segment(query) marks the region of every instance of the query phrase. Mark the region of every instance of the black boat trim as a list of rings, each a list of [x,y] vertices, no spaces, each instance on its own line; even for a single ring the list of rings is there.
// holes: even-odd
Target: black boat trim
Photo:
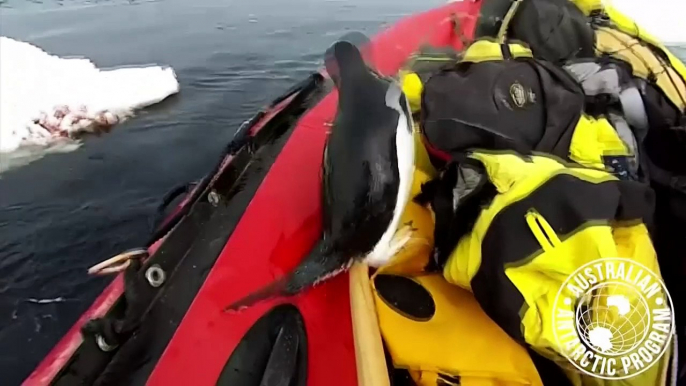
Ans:
[[[233,160],[224,168],[225,156],[200,183],[174,225],[167,238],[139,271],[135,273],[135,283],[127,283],[125,292],[103,318],[113,325],[133,325],[132,330],[115,350],[106,352],[100,349],[93,334],[84,334],[84,341],[50,384],[57,385],[94,384],[100,385],[111,384],[144,385],[234,230],[259,187],[297,125],[298,120],[327,93],[323,77],[316,72],[287,96],[276,98],[279,102],[293,96],[292,100],[269,120],[263,128],[247,139],[249,130],[241,130],[233,140],[244,142],[238,150],[228,146],[224,156],[233,153]],[[145,272],[151,265],[158,265],[166,274],[166,281],[159,287],[150,287],[145,278]],[[215,199],[209,200],[211,192]],[[279,103],[273,102],[272,107]]]
[[[198,184],[198,182],[192,182],[188,183],[185,183],[175,186],[166,193],[161,200],[156,210],[151,222],[151,234],[156,234],[158,229],[165,223],[171,223],[175,217],[181,218],[174,213],[170,215],[167,211],[172,203],[176,204],[177,207],[180,203],[180,200],[176,200],[181,196],[185,196],[192,191]],[[152,244],[148,243],[146,244],[148,247]]]
[[[225,148],[220,156],[218,161],[211,170],[197,185],[196,189],[193,190],[189,198],[189,202],[184,206],[170,218],[165,220],[159,228],[155,229],[146,244],[149,246],[166,235],[176,226],[183,216],[187,215],[193,203],[208,193],[208,187],[215,177],[221,170],[223,164],[228,156],[235,155],[238,151],[254,142],[261,145],[261,130],[254,137],[250,135],[251,129],[264,118],[267,113],[272,110],[283,101],[299,93],[291,102],[289,106],[284,107],[285,110],[298,104],[298,97],[312,92],[314,87],[319,87],[323,81],[323,77],[319,73],[315,73],[293,86],[280,96],[274,99],[270,104],[259,111],[239,127],[230,142]],[[283,114],[282,110],[279,114]]]

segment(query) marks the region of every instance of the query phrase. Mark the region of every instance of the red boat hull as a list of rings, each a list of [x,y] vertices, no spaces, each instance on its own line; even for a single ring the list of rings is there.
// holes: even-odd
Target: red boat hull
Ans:
[[[294,267],[315,243],[320,231],[321,212],[319,195],[321,159],[327,130],[336,110],[337,96],[335,89],[302,117],[254,195],[163,353],[146,382],[151,385],[215,385],[228,359],[249,328],[266,312],[279,303],[293,303],[303,316],[307,338],[307,385],[357,385],[355,356],[347,275],[341,275],[296,297],[275,299],[236,313],[221,312],[225,306],[283,275]],[[403,20],[374,38],[371,42],[369,60],[384,75],[394,75],[411,54],[423,44],[460,47],[464,38],[472,36],[481,2],[464,0],[447,5]],[[26,381],[24,385],[43,385],[51,382],[82,341],[79,329],[89,319],[103,315],[122,293],[122,280],[117,278],[78,321]]]

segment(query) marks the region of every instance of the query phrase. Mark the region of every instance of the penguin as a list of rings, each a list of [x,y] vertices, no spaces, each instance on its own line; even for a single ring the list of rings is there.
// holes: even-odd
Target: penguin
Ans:
[[[338,92],[338,108],[332,129],[327,138],[323,154],[321,195],[323,216],[322,232],[315,246],[292,272],[226,307],[224,311],[236,311],[273,296],[293,296],[347,270],[356,261],[361,260],[373,267],[385,265],[410,239],[410,224],[401,226],[401,216],[410,199],[415,159],[412,118],[408,102],[399,85],[394,80],[381,77],[367,67],[358,48],[348,41],[338,41],[327,50],[325,66]]]

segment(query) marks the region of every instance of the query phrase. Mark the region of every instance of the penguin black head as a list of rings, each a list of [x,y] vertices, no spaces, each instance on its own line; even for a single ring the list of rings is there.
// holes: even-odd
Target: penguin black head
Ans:
[[[347,88],[351,84],[350,80],[356,78],[373,76],[370,69],[366,64],[359,49],[353,43],[346,41],[339,41],[334,44],[327,50],[325,64],[327,72],[331,77],[339,91],[343,88]]]

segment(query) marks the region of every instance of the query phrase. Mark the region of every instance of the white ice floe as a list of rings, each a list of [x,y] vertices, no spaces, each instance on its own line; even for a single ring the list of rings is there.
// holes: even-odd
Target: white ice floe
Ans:
[[[65,138],[73,138],[83,133],[107,131],[115,125],[133,115],[136,110],[159,102],[180,90],[173,68],[160,66],[130,67],[105,70],[99,69],[89,60],[84,58],[63,58],[49,54],[32,44],[0,36],[0,153],[14,152],[24,147],[48,147]]]

